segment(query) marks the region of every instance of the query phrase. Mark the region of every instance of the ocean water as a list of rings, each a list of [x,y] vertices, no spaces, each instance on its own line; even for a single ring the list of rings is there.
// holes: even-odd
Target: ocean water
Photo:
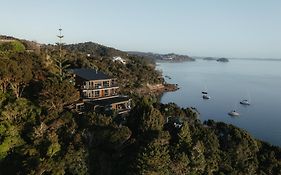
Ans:
[[[268,142],[272,144],[281,146],[281,61],[247,60],[231,60],[227,63],[222,63],[214,61],[197,60],[194,62],[172,63],[158,63],[157,69],[162,70],[164,76],[168,76],[172,79],[166,78],[166,82],[178,84],[180,88],[178,91],[165,93],[161,99],[161,103],[166,103],[173,102],[182,107],[195,107],[199,110],[201,121],[212,119],[216,121],[220,121],[234,125],[246,130],[253,136],[258,139]],[[207,100],[202,99],[201,91],[206,88],[211,99]],[[227,113],[234,109],[240,113],[240,117],[230,117]],[[246,99],[250,100],[251,106],[245,106],[238,104],[242,99]]]

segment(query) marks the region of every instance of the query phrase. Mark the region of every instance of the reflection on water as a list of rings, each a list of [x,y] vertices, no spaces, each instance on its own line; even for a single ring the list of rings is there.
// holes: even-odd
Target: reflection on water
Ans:
[[[198,60],[195,62],[173,63],[159,63],[158,69],[162,70],[164,75],[172,78],[165,81],[179,84],[180,90],[173,92],[165,93],[160,101],[163,103],[174,102],[182,107],[196,107],[200,113],[200,117],[202,121],[209,119],[233,124],[248,131],[257,138],[276,145],[281,145],[281,61],[264,61],[242,60],[231,60],[227,63],[219,63],[215,61],[210,61]],[[211,98],[208,100],[204,100],[201,93],[206,87],[208,94]],[[239,111],[240,117],[230,117],[228,113],[233,110]],[[251,106],[246,106],[238,103],[244,99],[250,100]]]

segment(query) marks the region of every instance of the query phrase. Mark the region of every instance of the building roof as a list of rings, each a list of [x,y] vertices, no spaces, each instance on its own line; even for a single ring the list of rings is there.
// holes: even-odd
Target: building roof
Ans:
[[[80,77],[86,80],[99,80],[110,79],[110,77],[102,72],[98,71],[94,69],[90,69],[83,68],[79,69],[71,69],[70,71]]]
[[[129,100],[130,100],[130,98],[126,96],[119,96],[115,97],[104,99],[92,101],[88,101],[85,103],[89,103],[93,105],[107,106],[113,104],[118,103],[125,102]]]

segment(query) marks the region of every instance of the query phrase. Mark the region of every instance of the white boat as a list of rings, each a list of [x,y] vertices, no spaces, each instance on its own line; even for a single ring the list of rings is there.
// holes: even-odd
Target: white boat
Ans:
[[[246,105],[250,105],[250,102],[247,100],[243,100],[239,102],[241,103],[239,104]]]
[[[234,110],[230,112],[229,111],[228,115],[233,116],[240,116],[240,114]]]
[[[207,95],[203,95],[203,99],[210,99],[211,97]]]

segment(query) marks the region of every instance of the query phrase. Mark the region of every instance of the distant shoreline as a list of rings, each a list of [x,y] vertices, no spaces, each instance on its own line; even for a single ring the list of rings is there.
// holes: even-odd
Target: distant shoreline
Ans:
[[[281,57],[280,59],[276,58],[277,59],[273,58],[228,58],[226,59],[233,60],[245,60],[260,61],[281,61]],[[194,58],[197,60],[202,60],[206,57],[201,57],[203,58]],[[207,59],[206,61],[208,61]],[[211,59],[210,61],[212,61]],[[214,59],[213,61],[215,61]]]

